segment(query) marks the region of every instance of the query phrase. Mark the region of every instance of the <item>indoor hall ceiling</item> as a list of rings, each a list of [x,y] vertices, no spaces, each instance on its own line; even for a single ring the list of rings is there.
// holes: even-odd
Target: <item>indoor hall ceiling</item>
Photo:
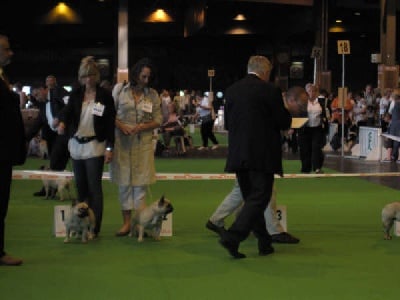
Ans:
[[[276,4],[292,2],[297,0],[129,0],[129,61],[135,61],[137,57],[144,55],[154,57],[166,72],[163,76],[170,86],[186,86],[176,82],[179,73],[188,71],[184,79],[191,78],[196,85],[202,80],[209,66],[218,68],[218,76],[224,70],[226,83],[238,77],[248,55],[255,52],[270,55],[275,51],[275,44],[291,42],[291,56],[303,58],[309,69],[311,48],[314,44],[318,16],[313,7],[308,5]],[[2,0],[2,16],[0,20],[0,33],[7,33],[10,37],[13,49],[16,54],[10,67],[9,74],[27,81],[41,74],[52,72],[64,75],[68,80],[76,76],[75,67],[83,56],[90,54],[110,60],[110,70],[116,70],[117,25],[119,0],[66,0],[65,2],[77,11],[82,19],[79,24],[42,24],[41,19],[58,2],[53,0],[24,1],[12,0]],[[380,21],[379,0],[326,0],[329,4],[329,24],[339,17],[343,19],[348,29],[347,33],[330,33],[329,38],[333,50],[329,52],[334,56],[333,65],[337,65],[336,61],[335,44],[337,39],[362,40],[357,44],[352,42],[352,50],[356,59],[363,56],[356,51],[366,52],[363,59],[368,61],[370,53],[379,53],[379,29]],[[204,23],[192,31],[188,36],[184,37],[185,15],[196,4],[204,8]],[[166,23],[144,23],[144,17],[161,4],[174,17],[174,22]],[[243,22],[253,33],[243,35],[230,35],[228,30],[239,23],[232,20],[236,13],[246,14],[247,21]],[[361,12],[359,16],[354,15],[357,11]]]
[[[205,23],[191,36],[224,36],[236,24],[232,19],[237,13],[243,13],[247,19],[243,24],[248,27],[252,35],[264,35],[270,38],[280,38],[284,35],[313,31],[315,18],[312,7],[303,4],[313,3],[311,0],[152,0],[130,0],[128,5],[129,9],[129,36],[133,39],[184,38],[185,15],[188,9],[197,3],[205,3]],[[22,47],[38,47],[45,46],[70,47],[79,44],[83,47],[96,47],[114,44],[117,30],[118,8],[119,0],[105,0],[101,3],[97,0],[70,0],[65,2],[77,11],[81,18],[82,22],[78,24],[42,24],[41,19],[58,2],[53,0],[27,1],[2,0],[2,16],[0,20],[0,31],[8,34]],[[330,9],[329,17],[332,22],[336,16],[347,17],[349,30],[374,32],[379,31],[375,24],[379,24],[379,0],[328,0]],[[160,5],[174,17],[174,22],[166,23],[147,23],[143,21],[146,15]],[[354,17],[355,10],[361,10],[362,14],[358,17]],[[298,3],[303,5],[289,5],[280,3]]]

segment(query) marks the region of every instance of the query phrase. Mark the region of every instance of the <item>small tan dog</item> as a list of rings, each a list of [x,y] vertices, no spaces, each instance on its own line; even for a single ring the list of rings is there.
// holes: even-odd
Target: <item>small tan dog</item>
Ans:
[[[387,204],[383,207],[381,215],[382,215],[382,222],[384,234],[384,239],[387,240],[393,239],[392,238],[391,234],[390,236],[390,231],[393,226],[395,220],[396,221],[400,221],[400,202],[393,202]]]
[[[48,152],[47,141],[43,139],[40,139],[39,144],[39,154],[42,159],[47,159],[49,156]]]
[[[89,207],[87,203],[83,202],[79,202],[72,207],[70,215],[66,218],[65,222],[66,230],[66,238],[64,239],[64,243],[69,243],[72,233],[81,234],[81,239],[82,243],[87,243],[88,240],[92,240],[94,237],[94,231],[96,220],[93,210]]]
[[[173,207],[169,200],[165,199],[164,195],[157,201],[153,202],[150,206],[146,206],[142,208],[137,210],[134,215],[131,222],[131,230],[129,236],[132,237],[138,235],[138,241],[141,242],[143,241],[143,237],[145,233],[145,230],[149,230],[151,234],[155,240],[160,240],[160,236],[162,224],[162,221],[166,219],[167,214],[171,213],[173,211]]]
[[[56,195],[58,195],[60,200],[60,201],[64,201],[68,196],[69,201],[70,200],[72,199],[71,194],[72,182],[72,178],[68,178],[64,177],[66,178],[52,179],[44,179],[42,180],[44,188],[45,188],[45,199],[55,199]],[[41,166],[40,169],[43,170],[48,170],[50,169],[44,166]]]

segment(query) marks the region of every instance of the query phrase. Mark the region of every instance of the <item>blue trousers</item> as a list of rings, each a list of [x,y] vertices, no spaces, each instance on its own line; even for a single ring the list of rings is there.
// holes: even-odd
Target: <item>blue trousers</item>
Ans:
[[[103,212],[103,199],[102,178],[104,163],[104,156],[103,156],[86,159],[78,160],[72,160],[73,169],[76,186],[77,187],[78,199],[79,202],[86,202],[93,211],[96,218],[96,225],[94,231],[96,235],[100,232],[102,220]]]

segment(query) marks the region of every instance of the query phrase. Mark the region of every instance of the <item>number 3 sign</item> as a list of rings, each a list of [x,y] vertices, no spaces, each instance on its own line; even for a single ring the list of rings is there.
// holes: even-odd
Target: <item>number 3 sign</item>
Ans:
[[[338,40],[337,42],[338,50],[338,54],[350,54],[350,44],[349,40]]]
[[[276,210],[276,216],[280,224],[283,228],[286,233],[287,229],[287,210],[286,205],[277,205]]]

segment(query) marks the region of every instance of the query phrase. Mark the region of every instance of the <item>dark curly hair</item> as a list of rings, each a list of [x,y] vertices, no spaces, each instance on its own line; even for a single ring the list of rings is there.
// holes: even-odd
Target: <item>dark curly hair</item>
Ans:
[[[155,81],[155,67],[151,59],[147,58],[143,58],[136,62],[136,63],[130,70],[129,74],[129,78],[131,82],[132,86],[136,85],[141,71],[146,67],[150,69],[151,70],[151,74],[150,76],[148,85],[151,86]]]

